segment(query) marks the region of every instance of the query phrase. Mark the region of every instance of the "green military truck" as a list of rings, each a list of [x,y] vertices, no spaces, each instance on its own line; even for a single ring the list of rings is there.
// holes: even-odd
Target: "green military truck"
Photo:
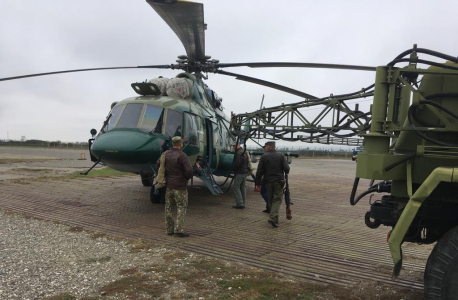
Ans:
[[[458,58],[429,50],[414,47],[398,56],[392,63],[377,68],[372,111],[372,122],[369,132],[364,135],[364,150],[358,153],[356,176],[350,201],[353,206],[366,195],[378,192],[383,194],[380,200],[372,202],[365,218],[366,225],[373,229],[383,225],[392,227],[388,241],[394,265],[393,279],[400,274],[402,263],[401,243],[408,242],[422,244],[437,243],[429,257],[424,275],[426,299],[456,299],[458,290]],[[357,189],[360,178],[371,179],[374,183],[369,189],[358,195]],[[443,63],[418,59],[417,53],[422,53],[447,60]],[[405,68],[394,67],[398,62],[409,62]],[[417,68],[418,63],[430,65],[427,69]]]

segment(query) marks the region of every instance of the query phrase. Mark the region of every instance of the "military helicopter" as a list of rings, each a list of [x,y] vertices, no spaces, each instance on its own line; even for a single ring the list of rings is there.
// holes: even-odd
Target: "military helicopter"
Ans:
[[[147,2],[179,37],[186,51],[186,55],[178,56],[177,64],[78,69],[25,75],[0,79],[2,81],[57,74],[103,70],[130,69],[175,69],[184,71],[172,79],[156,78],[149,81],[130,84],[138,96],[112,103],[110,111],[99,133],[95,129],[91,130],[92,137],[89,141],[91,157],[95,164],[89,171],[100,162],[116,170],[139,174],[143,185],[151,187],[151,201],[157,203],[161,197],[152,184],[156,171],[154,166],[161,153],[171,146],[171,138],[178,135],[183,137],[185,145],[183,151],[187,154],[194,169],[195,176],[201,179],[214,195],[222,194],[222,190],[215,180],[214,176],[230,177],[234,153],[231,144],[237,140],[244,142],[248,137],[238,131],[237,136],[231,132],[229,119],[224,112],[221,98],[203,82],[208,77],[204,74],[212,73],[234,77],[239,80],[245,81],[275,89],[309,100],[317,99],[314,96],[285,86],[255,78],[220,70],[229,67],[249,67],[254,68],[277,67],[323,68],[374,71],[374,67],[347,65],[283,62],[237,63],[223,64],[205,54],[205,31],[207,26],[204,22],[203,4],[194,2],[178,0],[147,0]]]

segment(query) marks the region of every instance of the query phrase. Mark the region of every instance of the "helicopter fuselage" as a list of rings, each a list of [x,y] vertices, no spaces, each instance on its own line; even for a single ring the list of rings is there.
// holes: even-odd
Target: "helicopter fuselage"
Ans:
[[[192,83],[192,91],[186,98],[174,97],[163,95],[148,95],[128,98],[119,102],[112,104],[112,108],[102,129],[93,142],[90,148],[93,158],[116,170],[143,175],[156,175],[155,164],[162,153],[171,147],[171,137],[176,136],[182,136],[184,143],[183,152],[187,155],[198,176],[230,176],[234,152],[231,148],[233,138],[229,131],[229,121],[220,107],[214,107],[215,99],[212,99],[213,92],[205,86],[200,78],[187,73],[181,73],[177,77],[190,79]]]

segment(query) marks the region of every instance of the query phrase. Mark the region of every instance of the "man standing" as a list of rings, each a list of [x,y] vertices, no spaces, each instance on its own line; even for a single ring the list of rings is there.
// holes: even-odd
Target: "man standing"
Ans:
[[[236,209],[241,209],[245,208],[246,198],[246,178],[248,174],[248,156],[246,150],[242,149],[239,143],[233,145],[235,150],[234,161],[233,165],[234,171],[234,186],[233,190],[235,195],[236,205],[231,206]]]
[[[270,213],[269,203],[267,195],[267,189],[265,183],[265,182],[262,178],[261,182],[261,186],[260,193],[266,204],[266,209],[262,211],[262,212],[271,214]],[[265,146],[262,146],[263,150],[266,151],[265,148]]]
[[[261,180],[264,176],[264,181],[267,189],[268,205],[270,209],[270,217],[268,221],[273,227],[278,227],[279,220],[278,213],[283,197],[283,190],[285,183],[285,174],[289,174],[290,168],[283,153],[275,151],[275,142],[272,141],[265,144],[265,154],[261,156],[256,173],[256,191],[261,191]]]
[[[167,235],[172,235],[174,234],[179,237],[187,237],[190,235],[184,231],[183,225],[188,203],[188,198],[187,187],[188,181],[193,175],[192,167],[188,158],[182,151],[183,145],[182,137],[176,136],[172,138],[173,148],[164,153],[164,163],[162,166],[160,158],[156,164],[157,171],[161,167],[165,168],[166,187],[165,204],[166,228]],[[173,211],[176,207],[176,220],[173,219]]]

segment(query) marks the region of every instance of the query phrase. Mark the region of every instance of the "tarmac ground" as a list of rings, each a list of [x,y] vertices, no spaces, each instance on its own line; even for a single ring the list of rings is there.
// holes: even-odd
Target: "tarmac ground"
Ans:
[[[353,207],[348,203],[354,177],[356,164],[350,160],[324,159],[295,159],[291,165],[290,186],[293,205],[293,219],[289,222],[285,217],[285,206],[281,207],[280,228],[273,228],[267,223],[268,215],[262,212],[266,205],[260,195],[253,190],[253,183],[247,183],[247,208],[242,210],[232,209],[234,198],[231,190],[221,196],[213,196],[198,179],[194,179],[194,187],[189,189],[189,203],[185,224],[186,231],[191,234],[191,238],[183,239],[166,236],[163,205],[150,203],[150,187],[143,187],[138,175],[102,177],[68,176],[72,173],[86,171],[92,164],[87,150],[81,150],[14,147],[0,147],[0,210],[15,212],[126,238],[138,238],[191,252],[284,274],[307,280],[340,286],[357,286],[364,282],[416,290],[423,290],[423,270],[432,247],[407,244],[403,244],[404,264],[400,277],[395,281],[391,281],[392,263],[385,237],[391,228],[383,227],[375,230],[367,228],[364,223],[364,215],[369,208],[368,197]],[[360,184],[362,191],[369,183],[363,179]],[[88,160],[80,160],[82,152]],[[373,200],[382,197],[376,193]],[[230,184],[226,184],[222,189],[227,190]]]

